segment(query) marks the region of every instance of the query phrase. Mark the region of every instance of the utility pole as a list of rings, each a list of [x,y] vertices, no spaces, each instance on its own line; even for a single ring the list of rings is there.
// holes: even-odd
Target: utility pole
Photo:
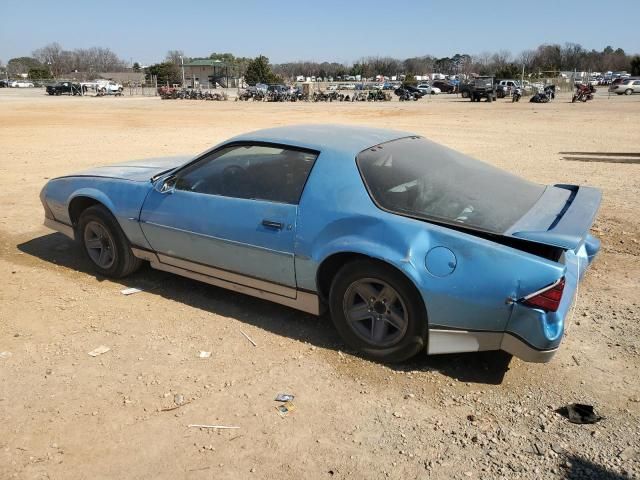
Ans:
[[[181,63],[182,79],[182,88],[186,87],[185,86],[185,76],[184,67],[183,58],[184,57],[180,56]]]

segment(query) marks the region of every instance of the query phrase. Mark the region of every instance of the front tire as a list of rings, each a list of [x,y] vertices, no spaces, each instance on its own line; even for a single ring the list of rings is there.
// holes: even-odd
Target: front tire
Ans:
[[[338,273],[332,282],[329,298],[331,316],[337,330],[348,345],[375,360],[387,362],[401,362],[414,356],[425,348],[427,336],[427,319],[425,307],[415,286],[401,273],[390,266],[369,260],[358,260],[346,264]]]
[[[133,255],[130,244],[113,215],[103,205],[95,205],[84,210],[80,216],[78,224],[77,236],[82,244],[84,252],[98,273],[105,276],[115,278],[122,278],[132,273],[139,268],[142,262]]]
[[[633,91],[632,89],[628,89],[624,91],[625,95],[630,95],[634,92]]]

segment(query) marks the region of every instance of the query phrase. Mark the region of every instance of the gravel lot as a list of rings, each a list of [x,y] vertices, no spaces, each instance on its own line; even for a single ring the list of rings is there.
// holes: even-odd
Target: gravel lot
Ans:
[[[158,98],[47,97],[41,90],[0,90],[0,278],[0,353],[0,387],[0,478],[100,479],[104,478],[267,479],[331,478],[346,479],[640,478],[640,350],[640,164],[565,161],[558,152],[640,152],[640,96],[607,98],[603,93],[587,104],[571,104],[567,95],[543,105],[505,101],[479,104],[444,95],[420,102],[295,104],[183,101],[162,101]],[[550,364],[527,364],[498,352],[417,358],[413,363],[390,367],[365,360],[345,351],[328,317],[320,318],[146,268],[120,283],[95,276],[78,248],[61,235],[44,229],[38,194],[47,179],[87,167],[145,157],[197,153],[232,135],[263,127],[307,122],[356,124],[410,130],[535,181],[547,183],[583,183],[602,188],[605,198],[593,231],[603,242],[603,250],[584,280],[563,347]],[[593,425],[573,425],[555,411],[572,402],[592,404],[604,419]],[[282,419],[275,410],[276,393],[294,393],[297,409]],[[239,426],[231,431],[188,428],[189,423]],[[96,358],[86,354],[102,344],[111,350]],[[119,292],[130,286],[145,290],[126,297]],[[198,358],[199,351],[212,351],[211,358]],[[254,347],[240,332],[254,339]]]

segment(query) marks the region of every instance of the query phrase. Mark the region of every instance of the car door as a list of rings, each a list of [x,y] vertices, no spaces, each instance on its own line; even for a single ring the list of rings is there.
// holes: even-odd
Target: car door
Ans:
[[[221,277],[242,285],[255,286],[257,280],[261,289],[288,296],[295,296],[294,243],[298,202],[318,152],[270,144],[243,144],[228,145],[207,154],[166,178],[159,180],[144,202],[140,217],[141,227],[151,247],[156,251],[161,262],[200,273]]]

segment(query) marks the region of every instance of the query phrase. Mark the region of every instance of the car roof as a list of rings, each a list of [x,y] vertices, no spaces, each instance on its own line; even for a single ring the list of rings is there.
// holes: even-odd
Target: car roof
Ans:
[[[231,138],[229,142],[253,141],[288,145],[320,151],[325,151],[329,150],[354,156],[369,147],[396,139],[414,135],[410,133],[395,130],[341,125],[326,124],[322,125],[301,125],[277,127],[250,132]]]

